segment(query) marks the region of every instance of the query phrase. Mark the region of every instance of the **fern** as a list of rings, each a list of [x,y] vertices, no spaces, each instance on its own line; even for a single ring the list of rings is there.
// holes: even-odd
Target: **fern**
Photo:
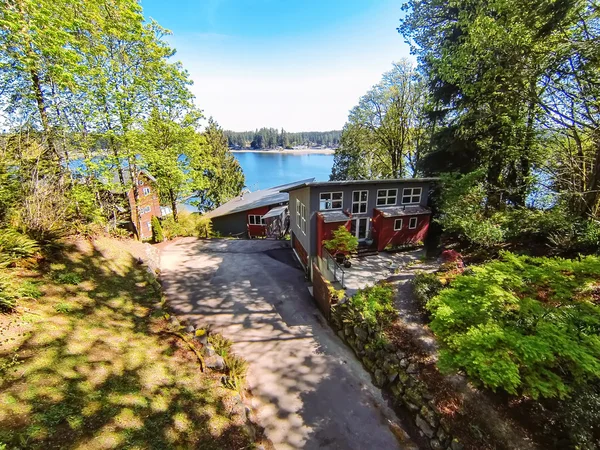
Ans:
[[[0,230],[0,267],[8,267],[20,259],[30,257],[39,251],[39,246],[37,242],[29,237],[11,229]]]

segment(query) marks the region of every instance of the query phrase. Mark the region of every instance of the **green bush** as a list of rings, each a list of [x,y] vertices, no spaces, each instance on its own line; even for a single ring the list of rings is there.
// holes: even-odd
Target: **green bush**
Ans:
[[[11,265],[20,259],[30,257],[39,251],[39,246],[36,241],[23,234],[11,229],[0,230],[0,267],[6,267]]]
[[[213,347],[216,353],[221,356],[224,357],[230,352],[233,344],[232,341],[224,337],[218,333],[208,335],[208,341]]]
[[[34,283],[27,281],[22,281],[17,277],[9,273],[0,272],[0,311],[12,311],[16,306],[19,299],[28,298],[39,298],[42,294]]]
[[[57,283],[62,284],[78,285],[82,281],[82,277],[78,274],[73,272],[57,272],[53,274],[53,278]]]
[[[198,236],[200,235],[202,231],[206,229],[206,220],[210,220],[196,213],[191,213],[187,211],[180,211],[178,214],[178,220],[176,223],[172,215],[171,215],[163,219],[162,225],[164,236],[169,240],[177,237]],[[210,232],[210,225],[208,224]]]
[[[441,291],[444,286],[439,277],[435,273],[417,272],[412,281],[412,287],[413,293],[420,309],[425,313],[427,303]]]
[[[151,218],[152,236],[152,241],[155,243],[159,243],[164,241],[164,237],[162,227],[158,218],[158,217],[154,216]]]
[[[392,322],[397,314],[393,304],[394,290],[389,284],[379,284],[374,286],[365,288],[359,291],[349,299],[349,303],[362,320],[372,325],[378,324],[382,327]]]
[[[473,379],[492,389],[501,388],[511,394],[522,394],[537,397],[566,397],[574,384],[581,384],[600,377],[600,258],[591,256],[575,260],[518,256],[504,252],[501,259],[473,269],[472,274],[457,277],[450,288],[443,290],[426,305],[433,315],[431,327],[442,343],[439,364],[443,371],[462,369]]]
[[[196,229],[198,237],[203,238],[210,238],[213,234],[213,230],[212,223],[211,219],[203,216],[200,216],[197,222]]]
[[[334,254],[339,252],[347,254],[356,251],[358,244],[358,239],[351,233],[342,225],[337,229],[333,231],[331,239],[324,242],[325,248]]]

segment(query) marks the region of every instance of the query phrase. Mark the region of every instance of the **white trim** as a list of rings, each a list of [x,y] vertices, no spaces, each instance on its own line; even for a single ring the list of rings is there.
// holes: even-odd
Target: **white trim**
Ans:
[[[306,235],[307,225],[306,211],[306,207],[302,202],[301,205],[301,224],[300,228],[303,234]]]
[[[416,217],[411,217],[409,220],[409,229],[416,229],[418,224],[418,218]],[[414,220],[414,225],[412,225],[413,223]]]
[[[265,226],[265,223],[262,215],[254,214],[249,214],[248,217],[248,224],[250,225]],[[254,223],[251,222],[251,217],[254,221]]]
[[[151,190],[150,187],[143,187],[142,190],[144,196],[147,196],[151,194]]]
[[[369,191],[367,190],[355,190],[357,191],[352,191],[352,205],[351,210],[352,214],[366,214],[368,210],[368,201]],[[365,201],[361,200],[362,193],[367,193]],[[355,201],[354,195],[355,193],[359,193],[359,200]],[[354,212],[354,206],[358,204],[358,212]],[[361,206],[364,205],[364,211],[361,211]]]
[[[422,192],[422,188],[420,187],[414,187],[410,188],[403,188],[402,195],[401,203],[404,204],[420,204],[421,200]],[[409,197],[409,201],[405,203],[405,197]],[[418,197],[416,193],[414,192],[418,191]],[[406,191],[410,191],[410,193],[406,193]],[[415,200],[416,197],[416,202]]]
[[[323,192],[319,194],[319,210],[323,211],[328,210],[343,210],[343,191],[331,192]],[[327,202],[328,200],[330,203],[331,207],[322,208],[322,202]],[[341,206],[337,207],[333,207],[333,202],[339,202]],[[331,199],[327,200],[327,199],[323,200],[323,195],[329,195]],[[340,194],[340,198],[334,200],[333,197],[336,194]]]
[[[403,227],[403,219],[401,218],[399,219],[395,219],[394,222],[394,231],[401,231]],[[400,224],[400,226],[399,229],[396,225],[399,220]]]
[[[369,235],[370,223],[369,217],[361,216],[362,217],[357,217],[353,219],[352,219],[354,224],[355,230],[354,234],[356,238],[360,240],[361,241],[363,241],[368,238]],[[365,234],[364,238],[359,237],[360,225],[360,221],[366,221]]]
[[[296,199],[296,224],[299,229],[300,229],[301,225],[301,203],[299,199],[297,197]]]
[[[398,189],[396,188],[394,189],[377,189],[377,195],[376,206],[391,206],[396,205],[397,201],[398,193]],[[384,195],[380,195],[380,192],[384,192]],[[384,200],[384,202],[380,204],[380,200]],[[393,190],[394,194],[390,195]],[[393,199],[392,203],[389,201]]]

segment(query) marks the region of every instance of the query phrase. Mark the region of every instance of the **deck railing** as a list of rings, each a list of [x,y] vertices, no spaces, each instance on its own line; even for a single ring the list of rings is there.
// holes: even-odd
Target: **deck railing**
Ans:
[[[345,276],[345,272],[343,268],[335,259],[324,246],[322,249],[322,255],[326,262],[326,266],[329,272],[333,274],[333,279],[341,284],[342,288],[346,289],[345,288],[344,280]]]

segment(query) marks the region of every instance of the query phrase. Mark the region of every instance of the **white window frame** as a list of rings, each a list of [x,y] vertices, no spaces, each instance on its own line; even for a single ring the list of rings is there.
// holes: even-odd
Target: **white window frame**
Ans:
[[[334,192],[324,192],[320,193],[319,198],[319,207],[321,211],[328,210],[343,210],[343,191],[336,191]],[[326,202],[329,201],[331,206],[322,208],[322,202]],[[333,196],[339,193],[341,198],[333,200]],[[333,207],[334,202],[339,202],[339,207]],[[328,196],[327,195],[331,198],[323,200],[323,196]],[[327,206],[327,204],[324,205]]]
[[[416,229],[418,224],[418,218],[416,217],[411,217],[409,220],[409,229]]]
[[[147,222],[148,230],[151,231],[152,231],[152,222],[150,221],[151,222]]]
[[[140,215],[141,215],[152,212],[151,211],[151,206],[140,207]]]
[[[413,187],[411,188],[404,188],[402,194],[402,204],[419,204],[421,201],[422,192],[422,188],[420,187]],[[414,192],[418,191],[418,195]],[[406,198],[408,198],[408,201],[405,201]],[[411,191],[408,194],[407,191]]]
[[[306,211],[306,207],[302,202],[301,204],[301,229],[302,233],[306,235],[307,227]]]
[[[142,189],[143,195],[147,196],[151,194],[151,190],[150,187],[143,187]]]
[[[299,199],[296,199],[296,224],[299,229],[301,228],[301,203]]]
[[[248,217],[248,223],[249,225],[253,225],[264,226],[265,224],[263,217],[263,215],[253,214],[249,214]]]
[[[377,189],[377,197],[376,206],[391,206],[396,205],[397,201],[398,193],[398,188],[393,189],[389,189]],[[395,193],[392,195],[388,194],[393,191]],[[380,204],[380,200],[384,200],[384,202]],[[384,191],[384,195],[379,194]]]
[[[394,224],[394,231],[401,231],[403,227],[403,219],[401,218],[397,219],[395,219]],[[400,225],[398,228],[397,224],[399,221]]]
[[[365,214],[367,213],[368,205],[368,199],[369,191],[367,190],[358,190],[352,192],[352,208],[351,210],[352,214]],[[366,197],[365,201],[361,200],[362,193],[366,193]],[[359,201],[355,201],[355,196],[354,198],[355,193],[358,193],[359,197]],[[359,206],[358,207],[358,211],[356,213],[354,210],[355,205]],[[361,207],[364,206],[364,211],[361,211]]]

